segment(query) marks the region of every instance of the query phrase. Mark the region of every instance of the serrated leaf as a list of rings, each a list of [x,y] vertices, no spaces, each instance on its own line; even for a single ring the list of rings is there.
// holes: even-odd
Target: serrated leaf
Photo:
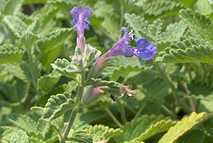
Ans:
[[[176,143],[190,143],[188,142],[195,143],[203,143],[204,138],[205,136],[204,137],[204,132],[200,130],[194,130],[192,131],[187,133],[182,136],[178,139]]]
[[[48,100],[44,108],[38,107],[32,107],[31,109],[39,114],[43,113],[42,116],[42,117],[48,121],[50,121],[56,118],[61,116],[62,115],[66,112],[74,108],[75,108],[75,101],[71,98],[69,94],[66,93],[62,94],[52,95]]]
[[[184,5],[190,6],[188,7],[193,7],[194,5],[198,0],[186,0],[188,1],[184,0],[172,0],[175,1],[185,4]]]
[[[0,141],[3,143],[11,142],[10,141],[10,139],[13,134],[17,132],[17,129],[13,127],[7,126],[4,126],[0,127]]]
[[[142,141],[148,138],[149,137],[161,132],[167,131],[170,127],[174,125],[175,122],[169,119],[164,118],[163,114],[156,117],[155,115],[151,115],[151,116],[146,115],[140,118],[136,119],[135,119],[128,123],[120,129],[124,130],[123,131],[123,133],[119,136],[114,139],[118,142],[131,142]]]
[[[189,28],[192,35],[197,38],[201,39],[205,39],[203,40],[211,42],[212,45],[213,43],[213,35],[212,37],[213,29],[213,24],[212,20],[208,17],[200,14],[201,13],[195,12],[191,11],[193,10],[187,9],[182,9],[179,14],[181,19],[184,21]]]
[[[169,1],[163,0],[165,1],[159,1],[155,2],[142,5],[143,11],[145,12],[143,12],[146,19],[149,19],[152,20],[157,18],[155,17],[162,18],[174,15],[178,13],[180,9],[184,8],[184,5],[176,2]]]
[[[191,115],[187,116],[184,116],[182,120],[177,122],[175,126],[171,127],[165,135],[164,133],[164,136],[160,139],[158,143],[170,143],[175,141],[181,136],[194,128],[199,125],[206,120],[213,116],[213,114],[208,114],[204,112],[198,114],[194,112],[192,112]]]
[[[165,51],[160,52],[158,57],[156,58],[156,62],[175,63],[192,63],[196,62],[205,63],[213,63],[213,52],[212,45],[209,43],[199,39],[186,39],[188,40],[180,41],[178,42],[173,44],[169,47],[165,49]]]
[[[18,130],[18,131],[14,133],[11,137],[10,143],[21,143],[19,142],[29,143],[28,137],[27,133],[22,130]]]
[[[13,15],[17,14],[20,10],[22,6],[24,0],[10,0],[5,4],[4,11],[4,15]]]
[[[0,46],[0,62],[1,64],[8,63],[19,62],[21,61],[25,51],[21,48],[17,46],[10,44],[3,44],[5,45]]]
[[[38,10],[34,12],[33,13],[29,18],[33,21],[38,21],[38,22],[40,26],[40,30],[44,29],[44,28],[53,18],[58,10],[59,9],[57,9],[51,5],[46,4],[45,6]]]
[[[188,91],[189,89],[190,94],[187,94],[183,92],[178,92],[178,94],[182,95],[187,98],[197,99],[202,100],[212,101],[213,99],[213,87],[210,86],[206,84],[198,82],[192,81],[191,83],[187,85]]]
[[[36,132],[35,129],[36,131],[36,122],[32,119],[26,115],[19,115],[14,113],[9,115],[8,116],[8,120],[21,129],[25,131],[29,134]]]
[[[68,28],[62,28],[51,32],[47,34],[42,38],[35,43],[40,50],[44,53],[45,53],[54,48],[63,42],[69,35],[72,29]]]
[[[112,80],[116,81],[122,74],[131,72],[136,71],[136,72],[139,71],[147,70],[151,68],[152,67],[147,64],[149,62],[140,59],[136,57],[127,58],[123,56],[118,56],[113,58],[111,64],[110,64],[104,69],[103,74],[111,77]]]
[[[3,20],[5,24],[11,33],[11,34],[16,36],[17,38],[21,38],[21,37],[23,33],[23,31],[25,31],[27,27],[27,26],[21,19],[16,16],[12,16],[8,15],[9,16],[4,16],[4,19]]]
[[[39,86],[37,86],[39,90],[44,90],[42,91],[46,92],[50,91],[53,86],[58,82],[61,76],[60,74],[56,72],[53,72],[47,75],[42,76],[38,79],[37,84]]]
[[[110,139],[111,138],[122,133],[122,130],[121,129],[117,129],[109,128],[108,126],[100,125],[95,125],[94,127],[90,127],[88,130],[89,134],[92,136],[93,140],[93,142],[101,141]]]

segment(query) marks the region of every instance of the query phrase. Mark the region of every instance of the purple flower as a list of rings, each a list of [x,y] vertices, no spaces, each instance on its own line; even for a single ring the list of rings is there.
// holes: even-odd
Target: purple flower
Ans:
[[[89,29],[90,22],[88,20],[92,14],[93,13],[91,9],[88,7],[84,7],[82,10],[79,6],[75,6],[70,12],[71,15],[73,19],[72,18],[73,24],[74,24],[73,29],[77,29],[78,36],[77,41],[77,46],[79,46],[80,47],[82,52],[84,53],[85,46],[84,29],[90,30]]]
[[[84,28],[88,30],[89,30],[89,26],[90,24],[88,20],[91,16],[93,12],[92,11],[89,7],[83,7],[83,8],[82,10],[79,6],[75,6],[70,12],[71,16],[72,16],[73,20],[72,20],[74,25],[73,28],[74,29],[75,29],[77,28],[78,36],[81,37],[79,36],[83,34],[84,36]]]
[[[150,42],[145,38],[138,38],[136,41],[137,49],[133,49],[134,53],[134,55],[143,59],[144,60],[148,60],[154,57],[154,56],[157,52],[156,53],[157,47],[154,46],[154,42]]]

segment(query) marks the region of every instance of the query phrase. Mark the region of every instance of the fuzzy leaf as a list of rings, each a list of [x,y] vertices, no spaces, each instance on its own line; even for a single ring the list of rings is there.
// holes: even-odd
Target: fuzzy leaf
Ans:
[[[14,113],[9,115],[8,116],[8,120],[21,129],[25,131],[29,134],[36,132],[36,122],[32,119],[26,115],[19,115]]]
[[[177,122],[175,126],[171,127],[165,135],[164,133],[164,136],[160,139],[158,143],[167,143],[174,142],[181,136],[194,128],[199,125],[203,122],[207,120],[208,119],[213,116],[213,114],[208,114],[204,112],[198,114],[194,112],[192,112],[191,115],[187,116],[184,116],[182,120]]]
[[[33,13],[29,18],[33,21],[38,21],[38,22],[40,26],[40,30],[44,29],[44,28],[48,23],[49,22],[52,20],[58,10],[58,9],[55,8],[51,5],[46,4],[45,6],[38,10],[34,12]]]
[[[4,19],[3,20],[5,24],[9,30],[10,33],[11,31],[11,34],[16,36],[17,38],[21,38],[21,37],[23,33],[23,31],[25,31],[27,27],[27,26],[21,19],[16,16],[12,16],[8,15],[9,16],[4,16]]]
[[[89,134],[92,136],[93,140],[93,142],[103,141],[111,138],[122,133],[122,130],[118,129],[109,128],[108,126],[100,125],[95,125],[94,127],[90,127],[88,130]]]
[[[42,90],[46,92],[50,91],[53,86],[58,82],[61,76],[60,74],[56,72],[52,72],[51,74],[42,76],[39,78],[37,84],[39,86],[37,86],[39,90]]]
[[[179,2],[190,7],[193,7],[194,5],[198,0],[186,0],[188,1],[184,0],[172,0],[175,1]]]
[[[13,134],[17,132],[17,129],[13,127],[6,126],[2,126],[1,128],[0,126],[0,142],[5,143],[11,142],[10,141],[10,139]]]
[[[144,11],[145,18],[151,20],[156,19],[156,17],[161,18],[167,17],[173,15],[177,14],[178,13],[180,9],[184,8],[184,5],[176,2],[169,1],[163,0],[165,1],[159,1],[151,3],[146,4],[145,3],[142,7]]]
[[[11,136],[11,138],[10,143],[19,143],[24,142],[25,143],[29,143],[28,137],[27,133],[22,130],[19,130]]]
[[[4,11],[4,15],[13,15],[17,14],[20,10],[22,6],[24,0],[17,0],[19,1],[15,0],[11,0],[7,1],[7,3],[5,4]]]
[[[0,46],[0,62],[1,64],[6,63],[20,62],[21,61],[24,54],[24,50],[21,48],[11,44],[3,44],[5,45]]]
[[[75,101],[72,99],[71,99],[69,94],[65,93],[63,94],[52,95],[48,100],[44,108],[38,107],[32,107],[31,110],[34,111],[39,114],[42,114],[42,117],[48,121],[50,121],[62,115],[66,112],[74,108],[75,108]]]
[[[199,83],[199,82],[197,83],[193,81],[192,83],[191,81],[191,83],[187,85],[187,87],[190,92],[190,94],[189,95],[184,92],[178,92],[178,94],[182,95],[187,98],[198,99],[202,100],[213,101],[213,87],[209,86],[208,85],[203,83]]]
[[[37,47],[44,53],[45,53],[54,48],[63,42],[69,35],[71,31],[71,29],[69,28],[62,28],[51,32],[47,34],[42,38],[36,42]]]
[[[176,143],[190,143],[188,142],[195,143],[203,143],[204,138],[205,136],[204,137],[204,132],[200,130],[194,130],[192,131],[187,133],[182,136],[178,139]]]
[[[118,56],[113,58],[111,64],[110,64],[104,69],[103,74],[111,77],[111,79],[116,81],[121,75],[125,73],[129,74],[129,72],[137,71],[141,72],[140,71],[146,70],[151,68],[152,67],[147,64],[149,62],[140,59],[136,57],[127,58],[123,56]]]
[[[156,58],[156,62],[175,63],[192,63],[196,62],[207,63],[213,63],[213,52],[212,45],[209,43],[202,40],[196,39],[186,39],[188,40],[181,41],[173,44],[169,47],[165,49],[165,51],[160,52],[158,57]]]
[[[122,128],[123,132],[121,136],[115,137],[115,140],[118,142],[131,142],[142,141],[158,133],[166,131],[172,126],[173,126],[175,122],[169,119],[164,118],[163,114],[156,117],[155,115],[151,115],[151,116],[146,115],[140,118],[136,119],[135,119],[128,123],[124,126]]]
[[[190,31],[190,32],[194,37],[208,41],[212,44],[213,44],[213,34],[212,36],[213,30],[213,24],[212,20],[208,17],[200,14],[201,13],[195,12],[191,11],[193,10],[187,9],[183,9],[185,10],[181,10],[179,16],[180,14],[180,17],[186,24],[189,27]]]

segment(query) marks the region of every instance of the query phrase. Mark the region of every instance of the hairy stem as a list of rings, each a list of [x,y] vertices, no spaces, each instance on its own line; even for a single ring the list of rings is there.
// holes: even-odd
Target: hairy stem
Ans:
[[[80,77],[80,81],[78,86],[77,97],[78,100],[77,107],[76,109],[73,109],[68,122],[66,127],[64,133],[62,134],[61,143],[65,143],[67,139],[68,133],[69,135],[70,129],[71,129],[74,122],[79,108],[80,108],[80,104],[84,89],[84,74],[81,74]]]

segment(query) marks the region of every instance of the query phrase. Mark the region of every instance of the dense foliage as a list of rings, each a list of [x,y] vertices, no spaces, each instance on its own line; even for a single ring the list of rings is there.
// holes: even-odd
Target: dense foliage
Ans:
[[[39,143],[76,142],[87,143],[94,142],[139,143],[143,142],[152,143],[186,143],[190,142],[197,143],[209,143],[213,141],[213,10],[213,0],[91,0],[0,0],[0,142],[5,143],[10,142],[19,143]],[[101,75],[94,75],[95,63],[98,58],[109,50],[123,35],[122,27],[127,27],[128,31],[134,29],[135,38],[144,37],[149,41],[153,41],[158,53],[150,60],[144,60],[139,57],[126,57],[122,55],[116,56],[105,63]],[[86,48],[95,48],[90,53],[83,53],[76,43],[77,33],[74,29],[70,10],[75,6],[83,7],[87,6],[91,8],[93,13],[89,20],[91,29],[85,30]],[[83,67],[79,67],[79,56]],[[134,42],[129,42],[131,46],[136,47]],[[97,89],[97,93],[93,95],[93,89]]]

